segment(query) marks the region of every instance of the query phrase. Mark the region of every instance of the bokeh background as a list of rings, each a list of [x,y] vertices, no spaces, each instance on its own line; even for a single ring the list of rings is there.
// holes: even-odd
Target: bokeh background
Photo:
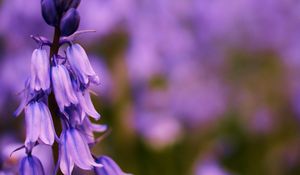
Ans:
[[[99,155],[109,155],[127,172],[138,175],[300,175],[300,1],[294,0],[82,0],[79,10],[81,17],[80,29],[94,29],[98,32],[82,35],[77,41],[86,49],[93,65],[100,77],[102,83],[92,90],[99,95],[92,97],[96,107],[103,117],[99,122],[108,124],[111,130],[110,134],[94,147],[93,152]],[[0,171],[5,172],[17,165],[17,158],[9,156],[11,146],[22,143],[24,139],[24,117],[14,118],[13,113],[20,101],[18,94],[24,86],[24,81],[29,75],[31,53],[37,46],[29,36],[33,34],[52,38],[53,28],[46,25],[41,16],[40,0],[0,0]]]

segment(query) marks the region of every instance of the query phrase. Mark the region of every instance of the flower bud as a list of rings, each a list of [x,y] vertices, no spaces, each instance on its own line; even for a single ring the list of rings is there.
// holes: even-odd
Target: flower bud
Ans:
[[[70,5],[72,2],[72,0],[55,0],[55,4],[57,11],[61,14],[65,11],[67,11],[69,9]]]
[[[68,36],[72,34],[78,29],[80,21],[80,16],[77,10],[73,8],[72,8],[68,10],[63,17],[60,24],[61,34],[64,36]]]
[[[69,8],[77,8],[79,5],[81,1],[82,0],[73,0],[70,5]]]
[[[58,18],[56,9],[55,4],[53,0],[41,0],[41,3],[42,15],[47,24],[52,26],[56,26],[58,22]]]

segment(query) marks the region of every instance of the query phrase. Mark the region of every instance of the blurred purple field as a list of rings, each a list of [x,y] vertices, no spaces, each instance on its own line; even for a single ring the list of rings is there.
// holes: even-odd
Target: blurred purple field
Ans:
[[[108,125],[110,132],[105,136],[95,134],[102,139],[91,151],[97,155],[110,155],[124,171],[137,175],[300,175],[300,1],[290,0],[108,0],[82,0],[78,10],[80,14],[80,30],[97,30],[93,32],[78,36],[77,42],[86,49],[91,63],[100,80],[100,84],[92,86],[91,97],[95,107],[102,117],[97,123]],[[41,15],[40,0],[0,0],[0,166],[0,175],[17,174],[19,161],[25,155],[24,151],[19,151],[10,156],[12,151],[22,145],[27,134],[23,114],[17,118],[13,115],[21,100],[20,94],[30,73],[30,60],[32,52],[37,46],[29,35],[41,35],[52,39],[54,29],[48,26]],[[40,158],[46,172],[53,172],[54,167],[51,146],[40,146],[32,153]],[[91,174],[75,167],[73,174]]]

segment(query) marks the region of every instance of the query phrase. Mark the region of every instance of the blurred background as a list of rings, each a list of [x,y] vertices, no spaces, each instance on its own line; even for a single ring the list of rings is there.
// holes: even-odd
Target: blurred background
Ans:
[[[79,10],[81,17],[80,29],[93,29],[98,32],[84,35],[78,38],[78,42],[86,49],[93,66],[100,78],[101,84],[92,88],[99,95],[92,97],[96,107],[103,117],[99,122],[108,124],[112,132],[92,149],[96,155],[109,155],[127,172],[138,175],[300,175],[300,30],[300,1],[292,0],[82,0]],[[11,147],[24,141],[24,117],[14,118],[13,113],[20,101],[18,94],[23,89],[25,80],[29,75],[31,53],[37,47],[29,35],[41,35],[52,39],[53,29],[45,24],[41,15],[40,0],[0,0],[0,160],[0,171],[5,172],[17,165],[17,158],[10,157]]]

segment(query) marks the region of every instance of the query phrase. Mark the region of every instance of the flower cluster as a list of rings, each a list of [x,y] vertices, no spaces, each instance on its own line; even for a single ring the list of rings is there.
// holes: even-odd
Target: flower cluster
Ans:
[[[33,38],[40,46],[33,51],[31,59],[31,74],[25,84],[25,88],[23,92],[24,97],[22,102],[16,113],[18,116],[24,109],[26,124],[26,138],[24,148],[26,149],[27,157],[23,158],[20,163],[20,174],[45,174],[43,167],[39,159],[31,154],[33,148],[39,144],[53,145],[56,140],[59,146],[59,158],[57,164],[63,174],[71,175],[75,165],[84,170],[94,170],[96,174],[124,174],[119,168],[117,173],[110,170],[110,169],[118,166],[110,158],[106,158],[105,165],[100,157],[98,160],[90,151],[90,146],[97,142],[93,135],[93,132],[103,132],[107,130],[106,125],[95,124],[91,122],[89,116],[96,120],[100,120],[100,115],[96,110],[92,102],[89,90],[90,84],[99,84],[99,78],[93,69],[85,50],[78,44],[74,42],[74,36],[81,32],[75,33],[79,27],[80,17],[76,8],[80,5],[80,0],[42,0],[41,5],[43,17],[47,24],[55,28],[55,36],[52,42],[46,38],[33,36]],[[56,134],[54,120],[60,122],[62,126],[62,130],[59,137]],[[68,44],[67,48],[63,52],[59,52],[63,44]],[[50,46],[50,53],[47,52],[46,46]],[[65,53],[64,55],[59,53]]]

